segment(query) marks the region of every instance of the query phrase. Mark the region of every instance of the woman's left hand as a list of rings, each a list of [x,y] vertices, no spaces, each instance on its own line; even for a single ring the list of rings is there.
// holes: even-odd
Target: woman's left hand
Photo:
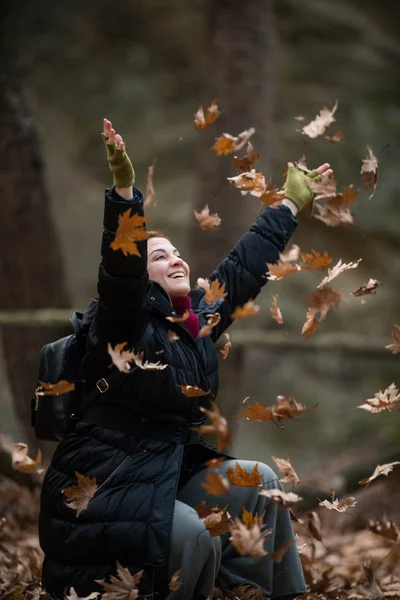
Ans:
[[[309,181],[316,181],[322,177],[328,177],[333,174],[333,170],[330,167],[330,163],[324,163],[316,169],[306,173],[293,165],[293,163],[289,162],[287,176],[283,189],[284,197],[294,203],[298,210],[301,210],[312,201],[315,195],[309,185]]]

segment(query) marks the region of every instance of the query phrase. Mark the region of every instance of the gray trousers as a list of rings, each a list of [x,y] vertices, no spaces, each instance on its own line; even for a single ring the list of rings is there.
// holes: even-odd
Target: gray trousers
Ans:
[[[288,549],[280,563],[272,562],[271,555],[274,550],[280,548],[285,541],[294,537],[288,509],[278,509],[276,503],[270,502],[268,498],[259,495],[260,487],[241,487],[231,485],[225,496],[208,495],[201,485],[208,469],[204,469],[190,480],[178,494],[175,506],[168,568],[170,577],[176,570],[181,569],[179,579],[182,583],[179,589],[169,593],[166,600],[199,600],[212,599],[217,578],[230,587],[246,583],[262,589],[266,597],[277,598],[286,596],[295,597],[305,592],[306,587],[298,552],[295,544]],[[232,518],[241,517],[244,507],[253,514],[260,514],[265,510],[264,523],[272,532],[265,542],[265,549],[269,554],[258,559],[248,556],[241,556],[229,541],[230,532],[217,537],[211,537],[193,507],[205,500],[209,504],[218,504],[222,509],[228,502],[228,511]],[[272,469],[263,463],[258,463],[259,472],[263,474],[263,489],[282,488],[278,478]],[[234,466],[236,461],[230,459],[218,467],[217,471],[224,474],[229,466]],[[257,464],[253,461],[239,460],[240,465],[249,472]]]

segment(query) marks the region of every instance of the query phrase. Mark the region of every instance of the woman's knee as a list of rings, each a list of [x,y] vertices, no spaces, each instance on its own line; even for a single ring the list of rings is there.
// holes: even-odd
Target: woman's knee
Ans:
[[[207,556],[211,554],[218,554],[221,550],[221,541],[219,537],[211,537],[208,530],[205,528],[203,519],[199,518],[196,512],[193,508],[176,500],[176,505],[173,524],[172,537],[172,542],[176,548],[180,547],[182,552],[188,549],[195,549],[200,552],[203,556]]]

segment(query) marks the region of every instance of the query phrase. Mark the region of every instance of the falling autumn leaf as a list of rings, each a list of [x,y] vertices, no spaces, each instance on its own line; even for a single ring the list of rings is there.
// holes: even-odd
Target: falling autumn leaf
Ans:
[[[240,133],[235,137],[227,133],[224,133],[219,137],[215,139],[215,143],[212,149],[216,152],[217,155],[227,155],[239,150],[244,147],[251,137],[255,132],[255,128],[251,128]]]
[[[206,315],[207,319],[206,325],[205,325],[200,329],[198,334],[198,338],[210,335],[212,333],[212,329],[217,326],[220,322],[221,321],[221,317],[220,313],[217,312],[212,314]]]
[[[393,354],[397,354],[400,353],[400,325],[393,325],[392,335],[392,339],[391,343],[385,346],[385,348],[391,350]]]
[[[342,259],[339,259],[338,263],[331,269],[328,268],[328,276],[324,278],[321,282],[317,287],[318,288],[322,287],[331,281],[345,271],[351,269],[357,268],[359,264],[362,259],[360,257],[357,261],[348,263],[342,263]]]
[[[351,294],[357,297],[370,294],[375,294],[377,289],[380,284],[380,282],[374,279],[370,278],[369,281],[354,292]]]
[[[225,508],[219,511],[213,511],[204,518],[204,525],[206,529],[209,533],[211,537],[216,537],[222,535],[230,530],[231,526],[231,522],[229,514]]]
[[[371,146],[367,145],[369,156],[361,161],[363,162],[361,169],[361,177],[365,192],[372,188],[373,190],[372,194],[368,197],[372,199],[376,189],[378,177],[378,161],[374,154]]]
[[[222,350],[221,348],[220,351],[224,360],[228,357],[229,351],[232,345],[230,339],[230,337],[228,333],[224,333],[225,338],[226,336],[227,341],[224,346]]]
[[[131,217],[132,209],[128,208],[123,214],[119,215],[118,222],[118,227],[113,241],[111,242],[110,246],[114,251],[121,250],[125,256],[132,255],[136,255],[140,257],[140,253],[135,242],[146,240],[149,235],[144,225],[149,219],[138,214],[134,214]]]
[[[169,316],[165,317],[166,319],[167,320],[174,323],[178,323],[186,321],[189,318],[190,312],[191,311],[187,310],[181,315],[175,316]]]
[[[253,168],[254,163],[258,161],[260,157],[260,155],[254,152],[254,149],[251,142],[247,142],[246,156],[242,158],[235,156],[232,159],[232,166],[241,170],[242,171],[249,171]]]
[[[207,204],[200,212],[200,213],[195,210],[194,211],[195,216],[203,230],[216,231],[221,223],[221,219],[217,213],[210,214],[210,210]]]
[[[169,583],[169,590],[173,591],[177,591],[183,583],[179,580],[179,575],[181,571],[181,569],[177,569],[172,575],[171,579]]]
[[[287,493],[279,489],[270,489],[266,490],[260,490],[259,494],[268,498],[272,501],[280,505],[285,508],[290,507],[302,500],[302,498],[296,494],[292,492]]]
[[[245,506],[243,506],[242,509],[242,513],[241,520],[244,525],[249,529],[251,529],[254,525],[261,526],[262,523],[265,515],[265,511],[264,511],[260,514],[254,513],[247,510]]]
[[[179,337],[174,331],[170,330],[168,332],[168,340],[171,342],[175,342],[179,340],[180,339]]]
[[[264,548],[264,544],[268,535],[273,531],[269,530],[262,531],[258,525],[255,525],[249,529],[236,518],[231,525],[231,536],[229,540],[241,556],[251,556],[255,558],[259,558],[266,555],[267,553]]]
[[[211,305],[215,304],[219,300],[223,300],[227,296],[227,292],[225,290],[226,283],[224,282],[220,283],[218,279],[214,279],[210,282],[208,279],[198,278],[196,283],[196,287],[204,289],[205,293],[204,298],[207,304]]]
[[[208,494],[213,495],[226,495],[227,491],[229,488],[229,483],[227,479],[222,475],[218,473],[214,473],[209,470],[204,480],[201,484]]]
[[[93,592],[87,596],[83,597],[78,595],[73,587],[71,587],[68,594],[66,594],[65,599],[66,600],[94,600],[98,598],[99,594],[98,592]],[[38,599],[39,600],[40,596],[39,595]]]
[[[232,177],[228,177],[227,180],[231,183],[238,189],[242,190],[243,195],[254,192],[259,192],[259,196],[264,192],[266,185],[265,181],[265,177],[261,173],[257,173],[253,168],[250,172],[244,172],[239,175]]]
[[[300,253],[302,260],[300,267],[304,270],[321,270],[327,267],[332,261],[332,259],[325,250],[323,256],[318,252],[312,249],[312,253]]]
[[[330,286],[325,286],[319,289],[314,290],[310,295],[308,303],[308,308],[320,313],[319,320],[320,321],[324,320],[330,308],[337,310],[343,297],[343,295],[339,292]]]
[[[211,468],[215,468],[221,465],[225,462],[225,458],[223,456],[221,457],[213,458],[205,462],[204,464]]]
[[[336,227],[346,225],[350,225],[354,223],[354,218],[350,210],[346,207],[332,205],[328,204],[324,206],[322,206],[316,202],[314,205],[314,211],[313,217],[331,227]]]
[[[306,320],[302,328],[301,333],[304,337],[306,341],[315,332],[320,322],[320,321],[317,317],[317,312],[315,309],[309,308],[306,314]]]
[[[322,199],[337,198],[336,182],[333,176],[326,176],[322,175],[317,181],[311,180],[308,183],[310,189],[314,192],[315,196],[315,202]]]
[[[67,393],[75,390],[75,384],[65,380],[61,380],[54,384],[46,382],[39,382],[40,389],[36,392],[38,396],[53,395],[58,395]]]
[[[272,411],[277,421],[283,422],[285,418],[296,420],[298,416],[306,413],[318,407],[318,403],[316,403],[309,408],[296,401],[293,397],[286,397],[279,395],[276,400],[276,403],[272,407]]]
[[[278,305],[278,294],[275,294],[272,296],[273,300],[273,304],[271,308],[269,309],[272,316],[275,321],[279,324],[283,324],[284,322],[283,316],[280,309]]]
[[[337,100],[334,106],[331,111],[325,106],[321,110],[314,120],[313,120],[301,129],[301,132],[311,138],[315,138],[323,134],[329,125],[331,125],[335,120],[334,115],[336,111],[338,106]]]
[[[114,348],[109,343],[107,347],[108,352],[111,357],[113,364],[117,367],[120,372],[126,373],[130,372],[131,368],[130,363],[137,359],[139,355],[134,354],[134,352],[123,349],[127,346],[127,342],[123,342],[121,343],[117,343]]]
[[[155,166],[155,162],[153,162],[153,164],[148,167],[148,171],[146,185],[144,204],[143,206],[146,208],[152,204],[154,200],[155,194],[155,192],[153,182],[154,170]]]
[[[254,405],[248,405],[247,410],[239,415],[236,415],[232,418],[246,418],[252,420],[263,422],[270,420],[274,421],[274,414],[272,410],[268,407],[260,404],[256,402]]]
[[[388,474],[392,471],[394,466],[400,464],[399,460],[394,462],[381,465],[377,465],[372,475],[359,481],[359,484],[363,485],[368,484],[379,476],[383,475],[388,476]]]
[[[208,505],[204,499],[202,502],[194,506],[199,518],[203,519],[212,513],[220,512],[222,510],[217,504],[213,505]]]
[[[292,273],[300,270],[300,267],[298,265],[294,265],[288,262],[283,262],[279,260],[275,263],[266,263],[268,270],[268,274],[266,275],[267,279],[275,281],[279,280],[287,276]]]
[[[227,477],[230,483],[237,486],[244,487],[249,487],[258,486],[262,485],[263,474],[258,471],[258,463],[256,463],[252,470],[249,472],[244,468],[236,460],[235,467],[229,467],[226,472]]]
[[[231,319],[244,318],[255,315],[259,312],[260,308],[258,305],[255,305],[253,300],[250,300],[242,306],[236,307],[234,311],[231,315]]]
[[[205,413],[212,423],[211,425],[201,425],[200,427],[191,429],[201,434],[215,434],[217,438],[217,449],[220,453],[225,446],[230,447],[232,443],[232,434],[229,428],[227,420],[221,415],[218,407],[215,402],[211,401],[211,410],[208,410],[200,406],[200,410]]]
[[[396,542],[400,542],[400,528],[393,521],[387,520],[378,519],[376,520],[368,520],[368,526],[371,531],[376,534]]]
[[[322,542],[322,525],[321,520],[318,514],[314,510],[308,514],[307,529],[312,537],[321,542]]]
[[[117,567],[117,576],[110,576],[110,584],[103,579],[94,581],[103,587],[102,600],[137,600],[139,597],[139,591],[137,587],[143,574],[143,569],[132,576],[128,568],[124,567],[117,561],[116,563]]]
[[[93,497],[98,487],[96,483],[96,478],[87,476],[87,477],[75,471],[75,475],[78,482],[77,484],[63,489],[61,493],[66,497],[66,505],[70,508],[77,511],[76,516],[78,517],[80,513],[87,509],[89,502]]]
[[[299,484],[300,480],[297,474],[291,465],[289,457],[286,460],[272,456],[272,458],[276,464],[278,468],[279,472],[283,473],[286,476],[280,480],[283,483],[290,483]]]
[[[341,142],[344,138],[344,137],[343,133],[339,130],[337,130],[335,134],[332,136],[324,136],[325,139],[331,143],[337,143]]]
[[[11,444],[11,454],[12,468],[23,473],[35,473],[40,474],[44,472],[44,469],[40,467],[42,459],[42,454],[39,448],[35,460],[31,459],[28,455],[28,445],[24,443],[20,443],[16,442]]]
[[[194,115],[194,125],[195,129],[199,130],[203,130],[210,126],[216,119],[220,116],[221,112],[218,107],[217,103],[217,99],[213,99],[210,105],[204,114],[204,112],[202,104]]]
[[[178,385],[178,386],[181,390],[183,394],[190,398],[196,397],[203,396],[210,394],[210,390],[206,391],[205,391],[201,389],[196,386],[186,385]]]
[[[284,197],[284,193],[281,189],[279,192],[276,186],[270,186],[267,182],[267,184],[261,195],[257,194],[257,195],[262,203],[268,206],[272,206],[277,203],[281,203]]]
[[[330,510],[333,510],[339,512],[345,512],[349,508],[354,507],[357,503],[354,497],[350,497],[345,500],[341,500],[335,499],[335,490],[331,489],[331,502],[327,500],[321,501],[319,502],[319,506],[322,506]]]
[[[284,263],[289,262],[294,262],[300,259],[300,248],[297,244],[292,244],[292,246],[287,250],[280,254],[279,258],[280,262]]]
[[[279,563],[282,561],[283,557],[288,549],[294,544],[295,544],[295,539],[290,539],[292,540],[287,540],[276,550],[271,554],[271,558],[273,562]]]
[[[377,413],[381,412],[385,410],[391,411],[395,411],[400,410],[400,393],[398,389],[393,382],[384,392],[380,391],[374,394],[374,398],[367,399],[364,404],[357,406],[360,408],[372,413]]]

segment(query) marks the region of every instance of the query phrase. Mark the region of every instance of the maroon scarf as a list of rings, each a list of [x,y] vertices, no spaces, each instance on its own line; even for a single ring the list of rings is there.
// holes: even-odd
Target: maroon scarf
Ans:
[[[187,328],[191,334],[194,339],[196,339],[200,329],[200,325],[199,320],[197,316],[191,309],[191,298],[188,296],[175,296],[171,297],[171,301],[175,310],[180,317],[185,311],[190,310],[189,316],[183,323]]]

